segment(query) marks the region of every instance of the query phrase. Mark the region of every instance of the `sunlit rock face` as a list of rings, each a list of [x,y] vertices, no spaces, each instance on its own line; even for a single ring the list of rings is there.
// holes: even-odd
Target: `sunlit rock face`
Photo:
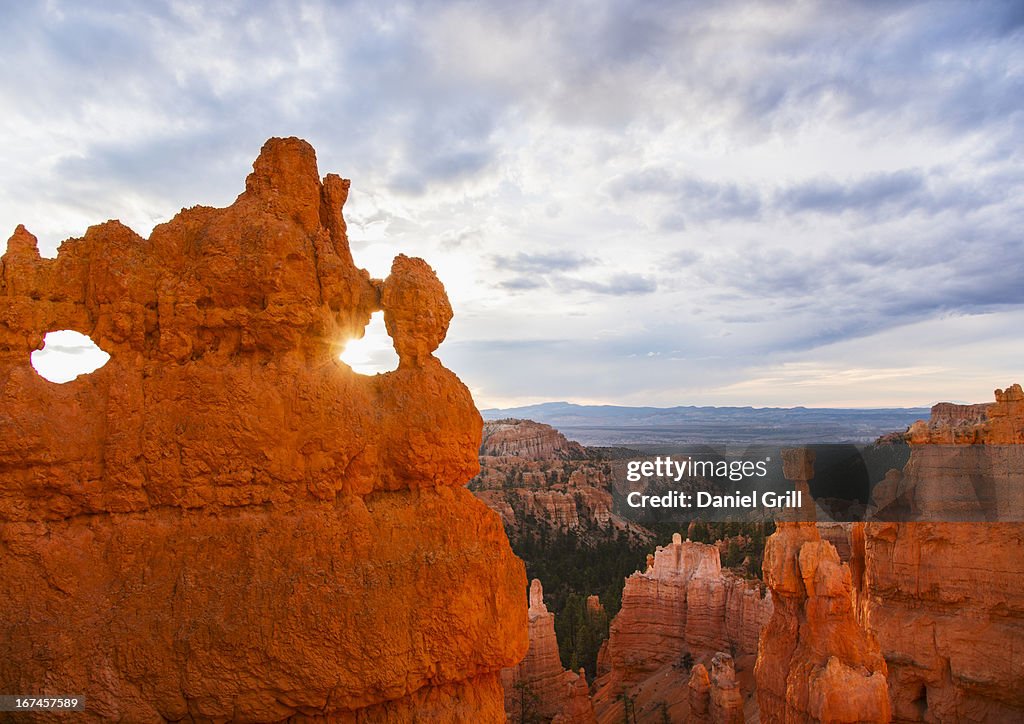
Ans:
[[[822,539],[817,525],[806,520],[779,522],[775,533],[767,539],[762,567],[766,584],[770,588],[774,606],[772,615],[761,631],[755,674],[760,715],[764,722],[888,722],[891,718],[886,665],[875,637],[861,626],[855,613],[851,567],[841,561],[834,545]],[[814,474],[813,453],[797,449],[783,450],[785,475],[799,487],[805,487]]]
[[[417,715],[439,721],[503,721],[500,669],[521,660],[527,646],[523,564],[512,555],[498,517],[461,487],[477,472],[482,423],[467,388],[432,355],[446,334],[452,311],[443,287],[425,261],[398,256],[387,280],[374,280],[353,264],[341,211],[350,183],[332,174],[320,180],[312,147],[293,138],[267,141],[238,200],[226,208],[192,207],[142,238],[115,220],[90,228],[83,238],[66,241],[55,259],[40,259],[34,237],[21,226],[14,232],[0,272],[0,691],[84,693],[92,719],[134,721],[194,719],[272,721],[293,717],[402,721]],[[60,386],[43,380],[29,362],[48,331],[61,329],[85,333],[112,357],[96,372]],[[358,375],[338,360],[338,350],[380,309],[400,359],[398,370],[373,377]]]
[[[888,664],[893,715],[896,721],[961,721],[1016,722],[1024,720],[1024,659],[1016,653],[1024,647],[1024,527],[1020,522],[952,523],[948,522],[868,523],[853,533],[853,558],[863,572],[855,578],[859,613],[866,627],[875,633]],[[910,429],[911,458],[899,476],[900,490],[920,511],[938,514],[970,510],[980,502],[996,517],[1019,521],[1024,491],[1024,394],[1018,384],[995,392],[995,403],[968,406],[936,405],[930,420],[917,423]],[[987,481],[986,496],[978,498],[979,481]]]

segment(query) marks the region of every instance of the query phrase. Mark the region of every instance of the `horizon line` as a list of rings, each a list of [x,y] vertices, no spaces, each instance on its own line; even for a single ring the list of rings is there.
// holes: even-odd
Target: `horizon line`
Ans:
[[[637,409],[646,408],[658,410],[669,410],[681,408],[712,409],[745,409],[768,410],[791,410],[795,409],[818,410],[855,410],[859,411],[874,410],[929,410],[936,405],[941,404],[970,405],[987,403],[960,402],[944,400],[927,404],[914,405],[849,407],[845,406],[828,406],[800,405],[783,406],[771,405],[709,405],[683,404],[663,406],[644,404],[631,405],[608,403],[579,403],[566,400],[550,400],[548,401],[503,407],[477,407],[481,412],[514,410],[545,405],[565,404],[580,407],[609,407],[627,409]]]

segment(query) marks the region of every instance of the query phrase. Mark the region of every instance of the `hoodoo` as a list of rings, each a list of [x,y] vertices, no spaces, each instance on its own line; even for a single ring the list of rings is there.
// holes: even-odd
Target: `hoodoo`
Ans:
[[[300,717],[349,721],[408,720],[503,722],[500,670],[521,660],[527,649],[524,565],[512,555],[498,517],[462,487],[477,471],[482,422],[467,388],[433,356],[453,314],[443,287],[425,261],[398,256],[387,280],[374,280],[352,263],[342,211],[350,183],[333,174],[320,179],[312,146],[297,138],[268,140],[240,197],[228,208],[192,207],[143,238],[115,220],[90,228],[82,238],[65,241],[55,259],[40,258],[33,235],[18,227],[0,264],[0,684],[3,693],[84,694],[91,719],[145,722],[182,719],[272,721]],[[112,357],[103,368],[63,386],[47,382],[34,372],[28,358],[49,332],[62,328],[87,334]],[[361,334],[371,314],[381,308],[401,361],[397,371],[372,377],[358,375],[337,359],[341,342]]]

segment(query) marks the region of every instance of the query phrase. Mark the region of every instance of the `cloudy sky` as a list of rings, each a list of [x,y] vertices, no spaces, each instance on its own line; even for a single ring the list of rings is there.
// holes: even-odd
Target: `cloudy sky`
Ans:
[[[1024,3],[1010,2],[771,3],[590,1],[586,2],[221,2],[53,1],[0,4],[5,50],[0,76],[4,148],[0,174],[0,226],[5,237],[23,221],[51,256],[60,242],[107,218],[119,218],[144,235],[186,205],[231,203],[266,137],[297,134],[316,146],[322,175],[334,171],[353,180],[347,216],[355,261],[380,277],[398,251],[427,258],[447,286],[457,315],[439,355],[471,387],[481,407],[555,400],[633,404],[896,406],[991,399],[991,390],[1024,379]]]

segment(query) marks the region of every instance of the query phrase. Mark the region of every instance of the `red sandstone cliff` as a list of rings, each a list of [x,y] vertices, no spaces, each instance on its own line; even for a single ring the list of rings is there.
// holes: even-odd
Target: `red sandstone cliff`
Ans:
[[[943,402],[932,405],[929,425],[935,427],[954,427],[962,425],[972,426],[986,420],[991,403],[985,403],[969,405],[963,405]]]
[[[711,659],[711,674],[703,664],[698,664],[693,667],[688,684],[688,701],[690,709],[690,715],[687,721],[693,724],[742,724],[745,720],[743,699],[736,678],[732,657],[724,653],[718,653]]]
[[[892,486],[921,513],[939,517],[986,510],[995,522],[869,522],[854,532],[854,558],[864,572],[858,583],[858,607],[864,624],[876,634],[889,668],[889,685],[895,721],[953,722],[958,721],[1017,722],[1024,720],[1024,613],[1024,525],[1020,521],[1024,483],[1024,394],[1018,384],[995,392],[996,403],[961,407],[935,406],[931,420],[913,425],[908,436],[912,446],[910,461]]]
[[[549,612],[544,602],[542,584],[537,578],[531,582],[528,607],[529,630],[529,649],[525,658],[516,666],[502,671],[502,681],[505,693],[505,708],[509,722],[537,720],[553,722],[557,724],[597,724],[589,696],[589,690],[583,670],[574,672],[563,669],[560,660],[554,625],[554,614]]]
[[[527,647],[523,564],[512,555],[498,518],[461,486],[477,473],[482,423],[466,387],[431,354],[444,338],[452,312],[442,285],[424,261],[398,256],[386,281],[374,280],[353,265],[341,211],[350,183],[332,174],[320,181],[313,148],[298,139],[271,139],[263,148],[241,196],[228,208],[192,207],[142,238],[116,221],[91,227],[82,239],[65,241],[56,259],[40,259],[33,236],[19,226],[0,264],[0,691],[85,694],[88,718],[137,722],[191,719],[255,721],[326,717],[341,721],[504,721],[500,669],[521,659]],[[59,329],[82,331],[112,356],[105,367],[64,386],[40,379],[28,362],[46,332]],[[401,360],[397,371],[373,377],[358,376],[337,359],[340,343],[361,331],[379,308]]]

